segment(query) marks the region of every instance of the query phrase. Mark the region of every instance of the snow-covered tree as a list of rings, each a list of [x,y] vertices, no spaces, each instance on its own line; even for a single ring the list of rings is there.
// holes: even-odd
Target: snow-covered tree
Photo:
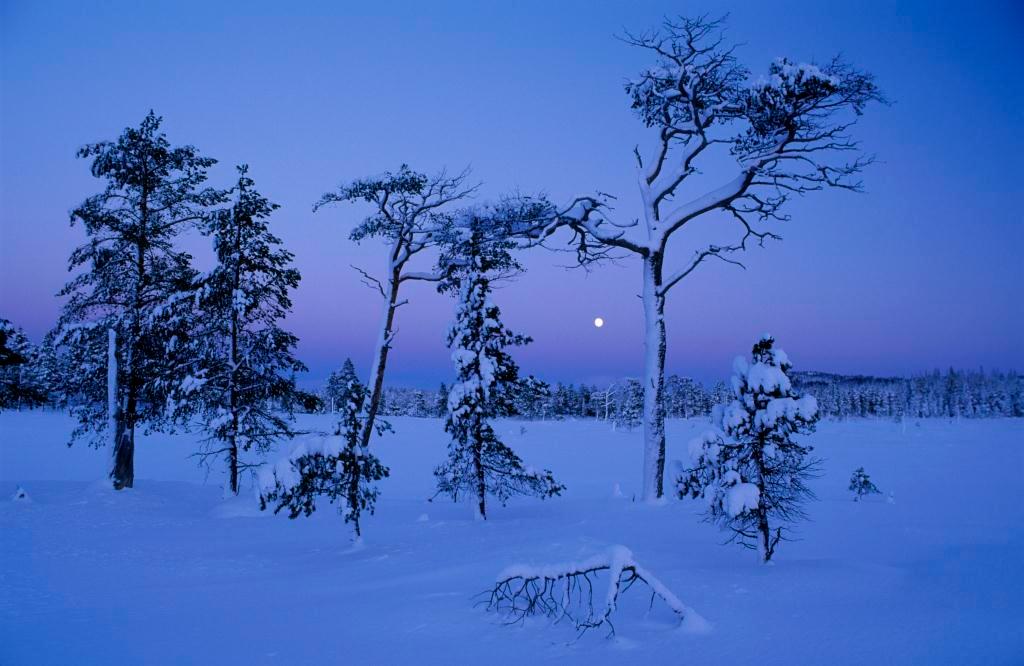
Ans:
[[[480,207],[464,211],[448,233],[439,262],[443,278],[440,289],[458,296],[455,319],[447,338],[458,379],[449,389],[448,408],[445,430],[451,436],[447,461],[435,469],[439,493],[450,495],[456,502],[465,495],[475,499],[477,516],[486,519],[486,498],[489,493],[503,503],[513,495],[524,494],[544,498],[559,495],[565,487],[555,481],[549,470],[540,471],[525,467],[518,455],[500,440],[489,422],[494,418],[512,413],[515,390],[519,382],[519,368],[507,351],[507,347],[528,344],[529,338],[512,332],[502,324],[499,308],[491,301],[492,281],[519,268],[509,252],[513,246],[504,217],[492,209]]]
[[[513,401],[515,409],[515,414],[531,419],[545,419],[552,416],[552,393],[549,384],[529,374],[520,380],[515,388]]]
[[[639,258],[645,331],[643,495],[649,500],[663,495],[665,436],[664,374],[667,342],[664,312],[668,292],[704,263],[714,259],[737,265],[736,253],[779,236],[766,223],[786,221],[785,206],[793,197],[831,188],[860,190],[859,174],[872,160],[856,155],[859,145],[849,134],[857,118],[872,101],[884,101],[871,75],[857,70],[837,58],[820,65],[800,63],[781,58],[770,64],[765,74],[755,78],[736,60],[735,49],[725,44],[720,20],[682,18],[663,22],[662,30],[624,37],[626,42],[650,55],[654,63],[625,85],[633,109],[651,135],[652,145],[634,149],[642,214],[636,221],[612,221],[605,196],[582,197],[552,216],[550,223],[534,232],[534,238],[543,239],[562,227],[571,228],[581,261],[587,262],[622,253]],[[725,232],[723,239],[710,244],[683,260],[669,258],[669,249],[679,231],[697,226]],[[723,179],[718,165],[733,161],[732,172]],[[705,218],[711,226],[692,224]]]
[[[174,245],[178,232],[207,218],[209,208],[226,200],[224,192],[203,186],[213,159],[201,156],[193,146],[172,147],[160,129],[161,119],[151,111],[137,128],[127,128],[117,140],[87,145],[78,151],[79,158],[92,158],[91,174],[105,181],[104,191],[88,198],[71,212],[71,221],[82,223],[89,240],[70,255],[69,270],[82,270],[60,292],[67,298],[57,329],[49,335],[59,372],[55,387],[67,400],[78,421],[71,442],[87,436],[96,446],[113,439],[114,461],[111,478],[116,490],[133,486],[135,434],[140,423],[155,428],[164,422],[167,383],[161,380],[167,372],[166,347],[170,338],[178,333],[166,318],[166,307],[174,295],[190,289],[194,274],[189,255]],[[115,333],[117,364],[115,414],[108,420],[107,370],[109,330]],[[107,434],[111,422],[116,432]]]
[[[229,491],[238,494],[240,473],[259,464],[242,458],[240,454],[251,450],[265,454],[277,440],[293,435],[289,420],[298,397],[293,374],[306,369],[293,355],[297,337],[281,328],[280,322],[291,310],[290,292],[299,286],[300,274],[292,265],[293,254],[281,247],[281,241],[269,229],[270,216],[278,208],[257,191],[246,166],[239,166],[232,206],[210,216],[204,231],[212,237],[217,265],[197,282],[188,339],[170,344],[169,356],[180,361],[178,369],[182,377],[171,397],[172,410],[176,418],[198,420],[206,439],[200,458],[223,457],[227,465]]]
[[[616,406],[614,424],[616,428],[631,430],[642,423],[644,390],[639,380],[630,378],[621,383]]]
[[[443,172],[432,177],[413,171],[405,164],[395,173],[387,172],[382,175],[356,180],[340,187],[337,191],[324,194],[314,207],[315,211],[328,204],[363,201],[372,205],[374,211],[351,231],[349,238],[357,242],[370,238],[381,238],[389,247],[383,281],[358,268],[364,281],[378,292],[384,300],[384,310],[370,371],[369,394],[364,407],[366,414],[361,444],[365,449],[369,444],[383,396],[383,383],[388,355],[395,333],[394,320],[396,311],[405,301],[399,299],[401,285],[414,280],[436,281],[439,276],[432,271],[418,272],[406,269],[408,262],[415,256],[435,245],[435,235],[446,219],[445,212],[450,205],[472,195],[477,186],[467,184],[467,170],[453,177]]]
[[[360,414],[367,390],[354,378],[345,392],[348,401],[339,406],[342,415],[336,435],[324,437],[311,437],[297,442],[287,457],[260,470],[259,479],[261,510],[273,505],[275,514],[286,508],[291,519],[303,515],[309,516],[315,511],[318,497],[326,497],[330,503],[340,502],[339,510],[346,523],[352,522],[357,542],[362,536],[361,516],[365,512],[373,513],[378,491],[374,483],[389,476],[389,470],[360,442],[364,419]],[[378,420],[377,433],[387,425]]]
[[[852,475],[848,489],[854,494],[854,501],[858,501],[863,497],[873,494],[880,494],[881,491],[876,486],[870,479],[863,467],[859,467]]]
[[[42,351],[30,341],[23,331],[4,318],[0,318],[0,409],[9,408],[35,407],[46,403],[49,399],[47,385],[48,379]]]
[[[443,381],[439,387],[436,398],[434,411],[436,416],[444,417],[447,412],[447,405],[449,393],[449,388]]]
[[[792,437],[812,433],[818,416],[814,397],[797,395],[788,376],[791,366],[784,351],[774,348],[774,338],[765,335],[754,345],[750,364],[741,356],[735,360],[733,381],[734,399],[729,404],[716,407],[714,419],[720,430],[707,432],[690,443],[689,451],[692,468],[683,471],[677,483],[680,497],[703,498],[707,503],[707,518],[733,533],[732,539],[749,548],[756,548],[765,562],[770,560],[788,525],[803,517],[802,504],[813,495],[806,483],[814,474],[818,461],[810,457],[812,447],[797,443]]]
[[[348,393],[349,388],[352,384],[353,380],[357,380],[357,374],[350,358],[346,358],[341,369],[332,372],[329,377],[325,391],[325,401],[333,413],[347,402],[349,398]]]

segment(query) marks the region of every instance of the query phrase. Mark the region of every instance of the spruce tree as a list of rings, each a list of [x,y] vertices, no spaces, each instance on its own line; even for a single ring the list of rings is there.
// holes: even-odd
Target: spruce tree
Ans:
[[[353,364],[350,358],[346,358],[341,369],[331,373],[328,379],[325,394],[326,399],[333,413],[337,409],[342,408],[349,399],[348,392],[353,380],[357,380],[357,375]]]
[[[728,405],[715,407],[713,420],[721,430],[708,432],[690,443],[690,458],[695,467],[684,471],[677,482],[680,497],[703,498],[707,503],[707,518],[732,532],[732,539],[744,546],[758,550],[764,562],[770,561],[779,542],[785,539],[787,525],[805,517],[801,505],[814,496],[806,483],[814,475],[818,462],[810,457],[812,448],[794,441],[792,436],[812,433],[818,417],[816,400],[810,396],[799,396],[793,389],[788,375],[791,366],[784,352],[774,348],[774,338],[765,335],[753,347],[751,364],[741,357],[736,359],[732,384],[734,398]]]
[[[106,183],[103,192],[89,197],[71,212],[71,224],[81,223],[89,239],[69,256],[69,271],[80,271],[59,294],[67,298],[56,330],[50,336],[60,374],[58,387],[79,422],[71,441],[86,438],[96,445],[112,440],[115,461],[110,475],[115,489],[133,486],[135,434],[139,424],[158,429],[165,421],[166,381],[166,346],[175,332],[165,319],[166,307],[176,294],[189,290],[194,276],[189,255],[174,245],[178,232],[205,219],[209,208],[224,201],[225,193],[203,185],[215,160],[201,156],[193,146],[172,147],[160,129],[161,119],[151,111],[138,127],[128,127],[116,141],[86,145],[78,151],[78,157],[92,160],[91,173]],[[115,414],[108,416],[106,369],[109,331],[113,329],[118,370],[113,402]]]
[[[440,417],[444,417],[447,412],[447,406],[449,394],[449,388],[443,381],[439,387],[435,404],[434,415]]]
[[[848,490],[854,493],[854,502],[858,501],[863,497],[873,494],[880,494],[881,491],[876,486],[870,479],[863,467],[860,467],[852,474]]]
[[[375,482],[387,477],[390,471],[361,443],[361,433],[366,421],[362,411],[367,389],[353,377],[345,388],[346,402],[339,406],[342,416],[335,436],[307,439],[298,443],[287,457],[261,471],[259,477],[261,510],[273,505],[275,514],[287,508],[290,518],[312,515],[319,497],[326,497],[330,503],[341,502],[340,510],[346,523],[352,522],[357,542],[362,537],[361,515],[365,512],[373,513],[378,493]],[[378,418],[375,428],[378,435],[387,428],[387,423]]]
[[[217,263],[213,270],[198,280],[188,342],[177,344],[174,351],[181,377],[172,396],[175,416],[179,419],[198,419],[207,441],[200,457],[223,456],[227,465],[229,491],[238,494],[240,473],[256,464],[242,459],[240,453],[252,450],[265,454],[277,440],[293,435],[290,419],[300,397],[293,376],[306,368],[293,356],[297,338],[279,326],[292,307],[289,292],[297,287],[301,276],[292,265],[293,256],[269,230],[270,215],[279,207],[259,194],[244,165],[238,167],[238,179],[232,191],[233,205],[210,216],[204,231],[212,237]]]
[[[507,347],[527,344],[531,338],[511,332],[501,321],[500,310],[490,299],[492,280],[519,268],[509,252],[513,246],[500,213],[490,209],[476,209],[459,216],[445,238],[439,265],[444,276],[439,289],[458,296],[455,319],[447,337],[458,378],[449,390],[445,430],[451,436],[447,461],[435,469],[439,492],[451,496],[455,501],[464,496],[475,498],[477,516],[486,520],[486,498],[489,493],[504,504],[512,495],[523,494],[543,498],[559,495],[564,489],[548,470],[538,471],[524,467],[519,456],[499,440],[490,422],[493,418],[513,414],[515,391],[519,382],[519,368],[507,351]]]

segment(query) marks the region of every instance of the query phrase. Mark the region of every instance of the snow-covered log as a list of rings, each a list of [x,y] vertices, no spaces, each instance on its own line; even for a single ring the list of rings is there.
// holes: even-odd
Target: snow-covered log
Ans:
[[[604,553],[579,562],[541,566],[515,565],[507,568],[500,573],[487,601],[487,608],[505,616],[512,623],[523,622],[529,616],[543,615],[557,622],[566,619],[581,632],[605,626],[610,637],[616,632],[611,618],[618,607],[620,596],[638,582],[645,584],[651,592],[651,605],[657,597],[678,617],[682,626],[692,632],[706,632],[711,626],[698,614],[687,606],[652,573],[637,563],[631,551],[622,545],[613,547]],[[605,579],[604,595],[600,594],[600,578]]]

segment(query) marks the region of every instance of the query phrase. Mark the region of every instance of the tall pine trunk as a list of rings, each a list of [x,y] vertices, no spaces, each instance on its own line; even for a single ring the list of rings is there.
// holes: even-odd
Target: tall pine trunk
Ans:
[[[139,217],[140,237],[135,241],[136,259],[136,271],[133,303],[132,304],[130,338],[125,346],[125,355],[127,378],[127,397],[123,417],[123,425],[120,430],[114,456],[114,465],[111,475],[114,488],[118,490],[133,487],[134,473],[135,424],[137,419],[137,394],[139,387],[139,382],[135,352],[141,336],[141,323],[146,266],[145,261],[145,253],[148,243],[146,234],[148,221],[148,191],[144,185],[140,203]]]
[[[643,425],[643,496],[646,501],[655,501],[663,496],[666,447],[665,434],[664,381],[666,350],[666,332],[664,318],[665,297],[660,292],[662,285],[662,255],[657,251],[643,257],[643,286],[642,299],[644,311],[645,333],[644,400]]]
[[[111,477],[115,489],[121,489],[125,487],[131,487],[133,483],[133,468],[131,463],[133,450],[132,441],[126,438],[124,415],[120,405],[118,385],[117,339],[115,330],[111,327],[108,331],[107,404],[108,430],[110,436],[113,462]]]
[[[238,388],[237,374],[239,363],[239,351],[238,347],[239,329],[238,312],[234,302],[234,294],[238,291],[240,280],[240,272],[238,264],[241,244],[241,223],[236,218],[235,223],[234,256],[235,266],[233,275],[232,294],[232,306],[230,324],[230,360],[229,383],[229,406],[232,422],[228,445],[229,481],[230,494],[237,495],[239,490],[238,479],[239,457],[238,447],[239,409],[237,392]]]
[[[364,450],[369,446],[382,395],[384,375],[393,332],[393,325],[395,313],[398,306],[398,297],[401,266],[390,269],[386,294],[387,298],[385,315],[377,343],[372,365],[369,385],[370,391],[366,412],[366,417],[360,440],[360,445]]]

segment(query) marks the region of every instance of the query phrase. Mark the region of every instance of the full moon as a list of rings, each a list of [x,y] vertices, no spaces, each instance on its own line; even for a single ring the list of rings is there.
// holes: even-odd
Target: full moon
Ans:
[[[596,328],[600,328],[604,325],[604,321],[602,317],[598,317],[594,319],[593,323]]]

